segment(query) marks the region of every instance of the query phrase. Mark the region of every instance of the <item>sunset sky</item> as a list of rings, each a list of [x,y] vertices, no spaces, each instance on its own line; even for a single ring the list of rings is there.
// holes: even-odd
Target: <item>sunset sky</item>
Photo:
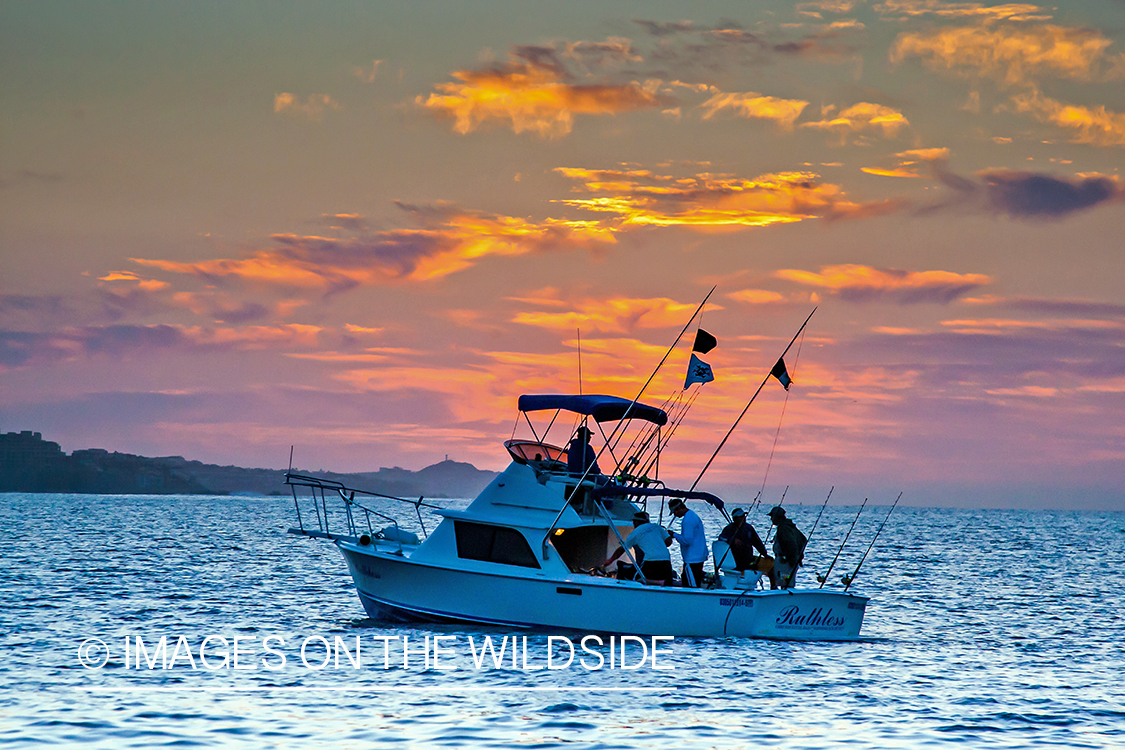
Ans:
[[[1125,508],[1125,1],[1083,0],[1054,6],[918,0],[791,2],[416,2],[405,3],[3,2],[0,12],[0,431],[37,430],[69,451],[88,447],[284,469],[293,444],[299,467],[363,472],[396,465],[416,470],[446,457],[502,470],[520,393],[578,392],[578,331],[584,391],[633,397],[712,285],[701,323],[720,343],[705,359],[715,370],[670,444],[661,477],[689,484],[807,314],[820,306],[788,358],[792,391],[771,380],[700,486],[746,498],[766,483],[769,497],[794,484],[798,501],[819,502],[831,484],[847,499],[938,504]],[[657,404],[682,387],[694,325],[642,399]]]

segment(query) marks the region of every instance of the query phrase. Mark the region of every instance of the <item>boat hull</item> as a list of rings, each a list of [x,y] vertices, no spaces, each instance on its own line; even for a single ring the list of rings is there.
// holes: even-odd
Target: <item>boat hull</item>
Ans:
[[[457,621],[513,627],[543,628],[578,632],[693,637],[747,637],[793,640],[844,641],[858,639],[868,598],[843,592],[816,590],[750,591],[689,589],[642,585],[635,582],[576,575],[562,579],[534,573],[522,575],[467,570],[414,561],[404,555],[338,541],[366,612],[373,618],[397,617],[430,621]]]

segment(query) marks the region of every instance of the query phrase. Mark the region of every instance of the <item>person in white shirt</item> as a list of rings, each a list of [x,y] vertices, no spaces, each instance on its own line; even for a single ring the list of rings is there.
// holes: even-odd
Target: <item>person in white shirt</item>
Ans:
[[[610,558],[604,561],[602,568],[607,567],[624,554],[625,549],[639,550],[641,554],[640,564],[642,574],[646,580],[661,581],[666,587],[673,584],[673,574],[668,546],[668,532],[662,527],[650,521],[649,515],[645,512],[640,511],[634,514],[632,521],[634,530],[626,537],[624,547],[619,546]]]
[[[681,581],[684,587],[701,587],[703,582],[703,567],[708,555],[708,547],[702,521],[696,513],[688,508],[682,498],[672,498],[669,502],[669,508],[675,517],[681,519],[681,532],[672,532],[673,537],[680,543],[682,557],[684,564]]]

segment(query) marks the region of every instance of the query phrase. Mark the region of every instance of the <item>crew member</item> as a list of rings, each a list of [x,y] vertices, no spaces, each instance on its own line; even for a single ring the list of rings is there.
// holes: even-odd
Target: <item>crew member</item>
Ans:
[[[592,433],[585,425],[581,425],[576,431],[574,436],[568,445],[567,452],[567,470],[575,481],[585,475],[602,473],[596,461],[596,455],[590,443]]]
[[[703,567],[708,555],[706,538],[702,522],[698,515],[687,507],[685,502],[680,498],[672,498],[669,502],[669,508],[673,515],[682,521],[681,532],[672,532],[673,537],[679,542],[684,566],[682,573],[682,586],[700,588],[703,582]]]
[[[798,530],[793,521],[787,518],[785,510],[779,506],[771,509],[768,514],[776,529],[773,549],[776,560],[771,577],[771,588],[788,589],[794,587],[797,568],[803,563],[803,554],[807,538]]]
[[[603,562],[602,567],[606,568],[624,554],[625,549],[639,549],[643,555],[643,561],[641,565],[641,572],[646,581],[659,581],[666,586],[672,585],[673,577],[670,555],[666,541],[668,537],[665,529],[659,525],[651,522],[648,514],[642,510],[634,514],[632,521],[634,529],[624,540],[624,547],[619,546],[613,554]]]
[[[736,508],[731,513],[732,522],[726,526],[720,534],[719,539],[727,542],[735,569],[741,571],[756,569],[757,560],[752,553],[756,549],[761,557],[767,557],[766,547],[753,526],[746,521],[746,514],[742,509]]]
[[[590,444],[591,432],[585,425],[580,425],[568,445],[567,452],[567,465],[570,481],[577,483],[584,476],[588,479],[601,473],[596,460],[595,452]],[[586,515],[594,515],[596,510],[587,488],[575,484],[566,486],[566,496],[576,511]]]

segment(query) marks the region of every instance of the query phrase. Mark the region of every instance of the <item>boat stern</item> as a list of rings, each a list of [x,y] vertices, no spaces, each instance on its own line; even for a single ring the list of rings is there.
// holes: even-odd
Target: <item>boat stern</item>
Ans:
[[[793,589],[767,592],[756,597],[755,606],[758,610],[749,636],[761,638],[787,640],[843,641],[858,639],[869,598],[842,592]]]

